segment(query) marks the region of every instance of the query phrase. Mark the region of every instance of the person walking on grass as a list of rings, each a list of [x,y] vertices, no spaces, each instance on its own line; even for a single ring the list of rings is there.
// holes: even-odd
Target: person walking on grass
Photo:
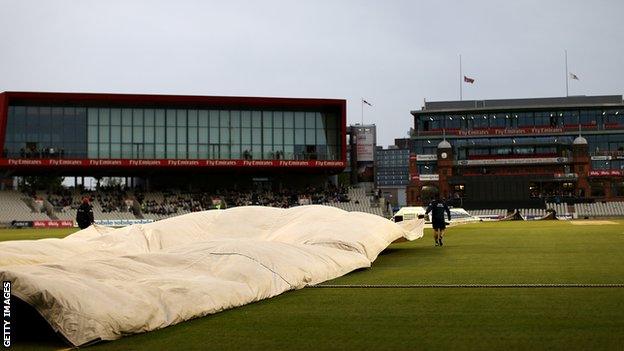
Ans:
[[[444,215],[445,211],[450,222],[451,218],[450,210],[444,200],[439,197],[433,200],[428,206],[426,210],[426,216],[430,211],[432,214],[431,218],[432,222],[432,226],[434,230],[434,234],[435,246],[443,246],[443,237],[446,226]]]

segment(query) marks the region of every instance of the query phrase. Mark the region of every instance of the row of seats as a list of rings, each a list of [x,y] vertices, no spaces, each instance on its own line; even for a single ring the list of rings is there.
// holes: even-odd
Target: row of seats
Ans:
[[[549,209],[554,209],[558,215],[571,215],[576,214],[577,217],[593,217],[624,216],[624,202],[596,202],[594,203],[577,203],[572,206],[574,210],[573,212],[569,212],[569,206],[565,203],[547,203],[546,207]],[[504,216],[508,213],[506,209],[490,209],[486,210],[473,210],[469,211],[472,215],[479,216],[484,216],[497,215]],[[542,209],[520,209],[521,215],[538,216],[542,216],[546,214],[546,210]]]
[[[476,216],[498,216],[503,217],[507,215],[507,209],[483,209],[481,210],[472,210],[468,211],[471,215]],[[519,211],[522,216],[541,217],[547,215],[547,209],[524,208],[520,208]],[[548,204],[547,207],[549,209],[554,209],[558,214],[563,215],[568,215],[568,211],[561,206],[561,204]]]
[[[0,222],[9,222],[13,220],[24,220],[28,221],[41,220],[49,220],[50,218],[46,213],[38,212],[34,212],[27,204],[27,202],[31,201],[31,198],[17,191],[0,191]]]
[[[595,203],[579,203],[574,205],[575,211],[579,217],[593,217],[620,216],[624,216],[624,202],[597,202]]]

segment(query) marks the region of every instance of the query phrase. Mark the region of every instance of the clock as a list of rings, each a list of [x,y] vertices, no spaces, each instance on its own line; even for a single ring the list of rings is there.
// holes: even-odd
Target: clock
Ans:
[[[446,159],[448,156],[446,152],[442,152],[440,155],[442,159]]]

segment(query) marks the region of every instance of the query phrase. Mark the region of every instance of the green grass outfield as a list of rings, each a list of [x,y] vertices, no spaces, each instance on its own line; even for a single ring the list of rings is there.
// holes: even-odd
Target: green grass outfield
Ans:
[[[289,292],[274,298],[183,323],[164,329],[95,345],[89,350],[206,350],[259,350],[276,349],[299,350],[346,350],[359,349],[392,350],[530,349],[591,350],[601,349],[622,350],[624,346],[624,288],[307,288]],[[565,221],[521,222],[487,222],[453,227],[448,230],[444,247],[434,247],[430,229],[424,238],[413,242],[394,244],[380,256],[370,269],[357,271],[325,284],[588,284],[624,284],[624,221],[616,220],[614,225],[575,225]],[[0,240],[64,236],[69,232],[58,230],[0,230]],[[40,344],[14,345],[16,349],[57,349],[66,347],[57,341]]]

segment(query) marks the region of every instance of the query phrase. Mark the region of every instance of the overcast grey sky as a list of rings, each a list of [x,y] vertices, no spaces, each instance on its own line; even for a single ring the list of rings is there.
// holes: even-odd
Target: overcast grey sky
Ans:
[[[464,85],[464,99],[565,96],[564,48],[568,50],[569,68],[581,81],[570,81],[570,95],[622,94],[624,78],[624,0],[410,1],[326,0],[304,1],[195,1],[187,0],[165,1],[60,1],[0,0],[0,91],[53,91],[339,98],[348,100],[348,122],[360,122],[361,96],[374,105],[365,109],[365,122],[378,125],[378,144],[389,145],[397,137],[405,137],[411,124],[409,110],[420,109],[424,100],[459,100],[458,54],[462,54],[464,74],[476,79],[475,85]]]

